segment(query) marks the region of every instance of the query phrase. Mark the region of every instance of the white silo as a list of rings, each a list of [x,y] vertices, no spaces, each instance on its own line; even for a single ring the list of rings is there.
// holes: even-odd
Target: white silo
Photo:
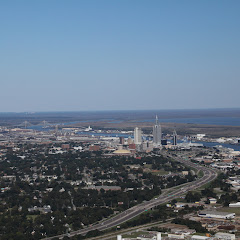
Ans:
[[[117,240],[122,240],[122,236],[121,235],[117,235]]]
[[[161,233],[157,233],[157,240],[161,240]]]

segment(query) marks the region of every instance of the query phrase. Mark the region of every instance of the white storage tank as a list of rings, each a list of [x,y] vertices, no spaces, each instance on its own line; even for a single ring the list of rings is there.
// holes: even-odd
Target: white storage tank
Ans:
[[[117,235],[117,240],[122,240],[122,236],[121,235]]]

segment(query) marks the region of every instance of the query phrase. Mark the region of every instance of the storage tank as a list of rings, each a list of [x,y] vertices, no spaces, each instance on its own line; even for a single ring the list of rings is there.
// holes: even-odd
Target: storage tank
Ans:
[[[122,236],[121,235],[117,235],[117,240],[122,240]]]
[[[157,233],[157,240],[161,240],[161,233]]]

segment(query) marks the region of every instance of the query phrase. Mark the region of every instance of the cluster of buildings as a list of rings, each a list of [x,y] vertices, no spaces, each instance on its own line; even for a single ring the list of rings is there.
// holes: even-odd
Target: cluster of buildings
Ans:
[[[156,115],[155,125],[154,123],[152,134],[152,141],[153,147],[157,147],[156,148],[163,146],[161,145],[167,145],[167,140],[162,138],[162,131],[161,126],[158,120],[158,118]],[[136,127],[134,130],[134,142],[137,146],[138,145],[144,144],[142,137],[142,133],[141,128]],[[177,134],[175,130],[174,130],[172,138],[173,138],[173,142],[172,145],[176,146],[177,144]]]
[[[107,149],[115,155],[133,155],[137,152],[151,152],[155,148],[161,148],[161,147],[177,149],[189,149],[193,147],[203,147],[203,144],[198,142],[185,141],[177,142],[178,138],[176,131],[174,130],[172,134],[163,137],[162,129],[157,116],[152,128],[152,134],[143,134],[142,128],[137,127],[132,131],[108,130],[95,130],[90,126],[85,129],[74,127],[68,127],[66,126],[60,129],[50,129],[40,128],[36,130],[28,128],[10,128],[4,127],[0,128],[0,145],[13,145],[17,143],[26,143],[42,145],[46,145],[76,142],[89,143],[89,151],[97,151]],[[205,134],[198,134],[191,136],[191,139],[198,141],[205,139]],[[52,152],[54,153],[59,153],[70,150],[66,148],[64,149],[57,149]],[[0,157],[2,153],[0,149]]]
[[[46,129],[43,127],[36,130],[25,127],[26,128],[14,128],[0,127],[0,146],[7,146],[11,147],[19,143],[46,145],[76,142],[88,142],[90,145],[88,151],[97,151],[108,148],[110,150],[118,150],[113,154],[126,155],[131,154],[137,151],[151,152],[155,148],[159,148],[164,145],[167,145],[167,140],[162,138],[162,132],[160,123],[158,122],[158,118],[156,115],[156,120],[153,128],[152,135],[143,135],[141,128],[137,127],[133,131],[104,130],[106,131],[98,130],[93,130],[90,126],[84,130],[80,128],[65,127],[60,130],[57,128],[54,130],[50,129]],[[66,144],[66,147],[61,149],[53,149],[52,154],[70,150]],[[173,141],[173,145],[177,145],[177,135],[174,130]],[[1,150],[0,155],[1,157],[2,152]]]
[[[231,169],[236,169],[236,170],[240,169],[240,152],[230,148],[226,148],[221,146],[215,146],[212,148],[216,151],[210,152],[201,156],[195,157],[194,160],[199,162],[202,163],[207,164],[214,168],[216,168],[223,171],[227,171]]]
[[[154,147],[155,148],[159,148],[168,144],[167,139],[163,139],[162,136],[162,131],[161,126],[158,120],[158,118],[156,115],[155,125],[154,123],[152,134],[152,138],[143,140],[144,139],[143,136],[141,128],[137,127],[134,130],[134,144],[135,144],[138,151],[152,151]],[[173,140],[171,146],[175,146],[176,148],[177,142],[177,134],[175,130],[174,130],[172,138]]]
[[[177,143],[177,134],[175,130],[171,136],[172,140],[170,145],[167,140],[162,137],[162,129],[157,116],[152,131],[152,135],[144,135],[140,127],[136,127],[133,132],[119,131],[114,131],[115,136],[111,136],[112,131],[108,131],[109,135],[102,134],[101,130],[93,132],[93,130],[90,126],[85,130],[83,134],[78,134],[78,128],[65,128],[61,131],[36,131],[32,129],[8,128],[0,128],[0,159],[3,159],[10,148],[14,153],[20,151],[17,147],[19,143],[29,143],[37,146],[42,145],[42,155],[53,154],[62,154],[69,151],[92,152],[104,151],[105,156],[141,156],[134,154],[144,152],[151,152],[156,148],[158,149],[163,147],[170,148],[187,149],[193,147],[202,147],[202,144],[189,142]],[[227,171],[230,169],[240,170],[240,151],[235,151],[232,149],[216,146],[214,151],[207,151],[193,159],[196,161],[209,165],[222,171]],[[213,236],[204,236],[192,235],[195,233],[185,233],[181,231],[162,235],[156,232],[153,236],[140,236],[136,238],[124,238],[119,235],[116,240],[140,239],[144,240],[179,239],[194,239],[192,240],[219,239],[234,240],[236,235],[228,233],[218,233]],[[84,172],[82,176],[82,180],[69,180],[70,184],[76,186],[81,185],[86,189],[119,191],[121,187],[115,186],[116,180],[110,178],[93,180],[93,173],[89,169],[88,173]],[[20,180],[32,184],[40,180],[45,180],[49,181],[62,179],[66,176],[59,176],[44,173],[50,169],[43,164],[39,167],[31,167],[28,174],[20,175]],[[208,219],[233,220],[235,217],[235,213],[231,213],[212,211],[202,211],[198,213],[198,217],[202,219]],[[237,176],[227,178],[227,182],[232,185],[232,189],[238,191],[240,188],[240,178]],[[28,208],[28,212],[36,212],[47,213],[52,211],[49,205],[41,207],[36,206]],[[32,149],[38,151],[37,147],[26,151],[17,157],[23,160],[30,158]],[[4,175],[0,177],[7,182],[15,182],[17,178],[13,175]],[[202,140],[206,134],[196,134],[196,140]],[[229,204],[229,207],[240,207],[240,202]],[[106,175],[117,174],[117,172],[107,172],[101,175]],[[97,183],[109,183],[110,186],[104,185],[98,186]],[[8,187],[3,187],[0,192],[8,191]],[[211,198],[209,203],[216,203],[216,199]],[[46,188],[45,192],[51,191],[51,188]],[[129,179],[135,176],[128,174]],[[53,165],[53,170],[59,166]],[[66,191],[63,188],[58,191]],[[58,164],[61,169],[61,162]]]
[[[189,229],[185,230],[180,229],[175,231],[171,231],[171,233],[167,233],[153,232],[149,231],[143,234],[139,234],[139,236],[137,237],[132,238],[130,237],[124,238],[120,235],[117,236],[117,240],[173,240],[178,239],[197,240],[235,240],[236,238],[235,234],[224,233],[220,232],[215,234],[214,236],[210,236],[210,234],[202,235],[197,235],[195,230],[193,230]]]
[[[233,176],[227,177],[229,178],[225,181],[231,185],[231,189],[237,191],[240,189],[240,178],[237,174],[237,176]]]

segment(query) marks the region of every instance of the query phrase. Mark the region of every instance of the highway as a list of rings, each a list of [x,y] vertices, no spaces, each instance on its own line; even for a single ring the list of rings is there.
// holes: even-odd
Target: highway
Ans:
[[[202,170],[203,174],[203,177],[192,182],[186,183],[182,185],[176,187],[176,190],[170,193],[166,191],[158,197],[149,201],[144,202],[129,209],[117,215],[99,223],[95,225],[90,226],[77,231],[73,231],[73,232],[52,237],[44,238],[44,240],[49,240],[55,237],[62,238],[65,236],[72,237],[79,234],[86,235],[90,231],[94,230],[98,230],[102,231],[119,225],[139,215],[145,211],[152,208],[164,203],[168,202],[176,198],[180,197],[184,195],[189,191],[194,190],[214,180],[217,176],[217,171],[213,169],[193,163],[188,160],[184,160],[178,157],[174,159],[188,166],[194,168],[198,170]]]

